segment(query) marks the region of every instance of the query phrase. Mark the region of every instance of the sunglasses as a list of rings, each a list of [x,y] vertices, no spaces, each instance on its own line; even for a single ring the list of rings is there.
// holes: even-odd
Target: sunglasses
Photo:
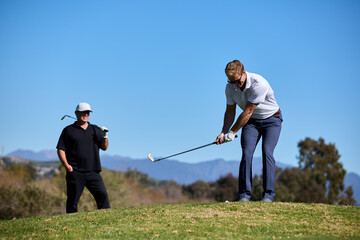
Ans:
[[[240,84],[241,82],[239,78],[239,80],[231,81],[230,82],[229,78],[227,82],[231,84]]]
[[[228,78],[227,82],[231,84],[240,84],[241,82],[242,74],[241,74],[239,79],[234,81],[230,81]]]
[[[82,111],[84,112],[79,112],[81,116],[82,115],[90,115],[90,111]]]

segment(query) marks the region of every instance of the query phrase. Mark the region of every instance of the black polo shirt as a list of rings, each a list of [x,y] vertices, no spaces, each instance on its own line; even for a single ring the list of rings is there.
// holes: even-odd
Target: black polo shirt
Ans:
[[[93,171],[100,172],[101,170],[101,166],[99,154],[99,148],[101,147],[103,136],[100,129],[95,125],[89,124],[86,130],[85,130],[79,126],[75,123],[64,128],[62,132],[57,145],[57,149],[65,151],[68,163],[72,166],[74,170],[85,172]]]

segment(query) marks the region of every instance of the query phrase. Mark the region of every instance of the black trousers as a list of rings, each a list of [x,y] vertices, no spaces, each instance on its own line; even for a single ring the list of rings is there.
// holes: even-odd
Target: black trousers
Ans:
[[[94,197],[97,205],[98,209],[105,209],[110,207],[108,196],[103,180],[99,172],[82,172],[74,171],[66,173],[67,190],[66,213],[73,213],[78,211],[78,204],[80,197],[83,192],[85,186]]]

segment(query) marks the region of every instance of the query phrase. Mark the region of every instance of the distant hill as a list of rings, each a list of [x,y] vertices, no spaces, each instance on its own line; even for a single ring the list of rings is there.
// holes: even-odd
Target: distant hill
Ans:
[[[198,180],[209,181],[216,181],[219,177],[224,176],[230,173],[237,178],[238,175],[239,161],[227,161],[220,159],[197,163],[186,163],[174,160],[166,160],[156,163],[152,162],[148,159],[134,159],[127,157],[103,154],[101,157],[102,166],[107,169],[120,171],[133,170],[135,169],[143,173],[147,173],[149,177],[160,180],[173,180],[180,184],[189,184]],[[18,150],[6,155],[17,161],[22,161],[35,160],[39,161],[43,164],[47,161],[56,160],[58,165],[60,164],[55,150],[35,152],[27,150]],[[354,193],[354,197],[360,204],[360,175],[351,172],[346,174],[344,181],[346,187],[352,185]],[[253,175],[260,175],[262,170],[262,163],[261,158],[254,158],[253,163]],[[281,168],[294,167],[277,161],[277,166]],[[0,166],[1,164],[1,157],[0,159]]]
[[[21,165],[29,164],[33,166],[36,170],[36,173],[39,178],[46,176],[53,176],[54,173],[58,173],[59,171],[59,161],[38,161],[20,158],[18,157],[7,156],[3,157],[0,157],[0,166],[9,166],[14,164]]]
[[[22,165],[26,164],[30,164],[31,162],[30,160],[21,158],[19,157],[12,156],[8,156],[6,157],[0,157],[0,166],[6,166],[14,164]]]
[[[58,160],[58,158],[56,150],[44,150],[37,152],[36,152],[29,150],[24,150],[21,149],[14,151],[6,155],[7,156],[17,157],[25,159],[40,161],[45,161]]]

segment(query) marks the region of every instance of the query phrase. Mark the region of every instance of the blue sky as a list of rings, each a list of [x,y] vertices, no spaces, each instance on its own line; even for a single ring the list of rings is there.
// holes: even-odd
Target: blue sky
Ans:
[[[224,68],[227,62],[238,59],[243,62],[247,71],[260,74],[268,80],[274,90],[284,118],[282,133],[275,154],[276,160],[291,165],[298,166],[298,142],[308,137],[317,140],[320,136],[328,143],[334,143],[341,154],[341,161],[348,172],[360,173],[360,158],[357,151],[360,145],[359,134],[360,109],[358,105],[360,82],[358,71],[360,67],[360,1],[354,1],[193,1],[39,1],[1,0],[0,6],[0,146],[4,154],[19,149],[38,151],[48,149],[55,149],[60,133],[65,126],[72,123],[71,119],[59,120],[65,114],[74,115],[75,106],[80,102],[88,102],[94,110],[89,122],[108,127],[110,144],[107,154],[126,156],[133,158],[145,158],[150,151],[155,157],[166,156],[212,142],[221,130],[226,103],[224,91],[226,82]],[[228,160],[241,160],[240,144],[238,140],[219,146],[213,146],[176,157],[177,160],[193,163],[221,158]],[[259,148],[254,156],[262,156]]]

